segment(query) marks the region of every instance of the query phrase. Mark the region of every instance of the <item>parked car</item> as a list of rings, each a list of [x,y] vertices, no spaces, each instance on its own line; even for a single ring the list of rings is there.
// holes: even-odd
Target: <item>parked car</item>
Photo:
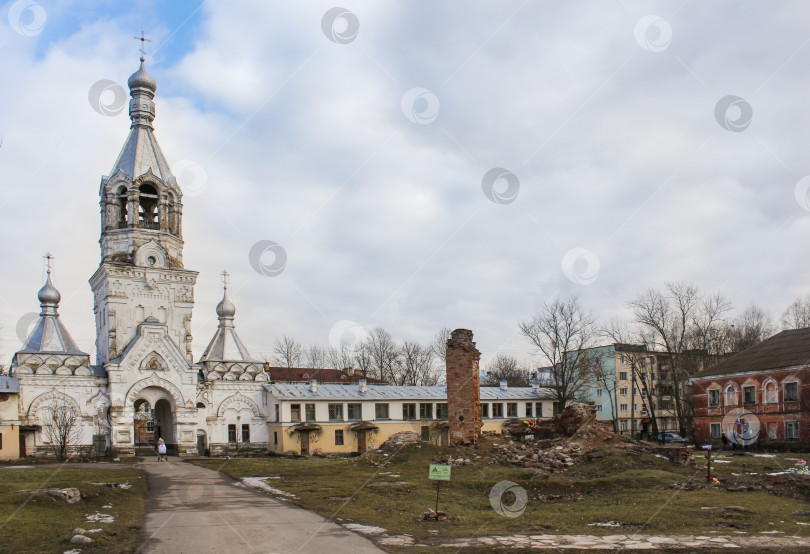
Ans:
[[[678,433],[670,432],[666,432],[663,436],[665,442],[678,443],[685,443],[688,441]]]

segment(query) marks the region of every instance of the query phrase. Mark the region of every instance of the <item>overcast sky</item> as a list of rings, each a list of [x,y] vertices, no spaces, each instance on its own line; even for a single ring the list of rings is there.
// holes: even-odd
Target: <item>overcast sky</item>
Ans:
[[[94,352],[93,300],[88,280],[99,264],[99,182],[112,166],[128,132],[129,120],[121,92],[138,65],[139,31],[147,33],[147,69],[157,80],[155,133],[184,190],[184,267],[200,271],[192,330],[198,357],[214,333],[222,269],[230,271],[237,330],[253,354],[271,353],[273,341],[285,334],[326,346],[337,335],[381,326],[397,338],[428,342],[440,327],[471,328],[486,359],[501,351],[524,358],[531,352],[516,325],[551,297],[577,294],[597,318],[627,317],[627,300],[668,280],[685,280],[728,296],[739,311],[754,301],[777,317],[794,298],[810,291],[810,190],[809,9],[807,2],[517,2],[354,2],[272,2],[261,0],[193,2],[15,1],[1,6],[0,217],[2,221],[0,319],[6,363],[20,344],[18,332],[39,308],[36,293],[43,281],[43,254],[55,255],[55,281],[62,294],[61,318],[84,351]]]

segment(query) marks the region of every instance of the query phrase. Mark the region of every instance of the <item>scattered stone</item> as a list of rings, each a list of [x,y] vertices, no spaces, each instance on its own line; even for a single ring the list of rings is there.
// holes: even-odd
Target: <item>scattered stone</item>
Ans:
[[[92,538],[82,535],[74,535],[70,540],[71,543],[76,544],[89,544],[93,542],[94,542]]]
[[[73,504],[78,503],[81,499],[81,494],[78,488],[72,488],[56,489],[46,489],[42,492],[54,498],[65,500],[69,504]]]
[[[73,536],[74,535],[79,534],[84,534],[88,532],[85,529],[81,528],[77,528],[72,531]]]

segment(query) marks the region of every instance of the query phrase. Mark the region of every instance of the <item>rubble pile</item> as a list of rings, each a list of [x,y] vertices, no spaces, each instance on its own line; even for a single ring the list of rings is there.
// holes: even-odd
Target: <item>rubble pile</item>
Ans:
[[[417,443],[421,441],[420,435],[414,432],[408,431],[403,431],[401,432],[395,433],[388,437],[386,441],[380,445],[379,449],[392,449],[407,444]]]

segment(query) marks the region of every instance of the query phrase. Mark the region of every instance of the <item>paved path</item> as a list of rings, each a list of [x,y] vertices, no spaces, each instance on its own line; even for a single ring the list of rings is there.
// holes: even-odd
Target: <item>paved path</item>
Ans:
[[[144,553],[188,553],[225,552],[232,554],[251,552],[382,552],[370,541],[313,513],[276,499],[266,493],[233,485],[233,480],[217,472],[171,458],[167,464],[149,459],[138,465],[146,470],[149,493],[147,500],[147,512],[142,547],[137,551]]]

